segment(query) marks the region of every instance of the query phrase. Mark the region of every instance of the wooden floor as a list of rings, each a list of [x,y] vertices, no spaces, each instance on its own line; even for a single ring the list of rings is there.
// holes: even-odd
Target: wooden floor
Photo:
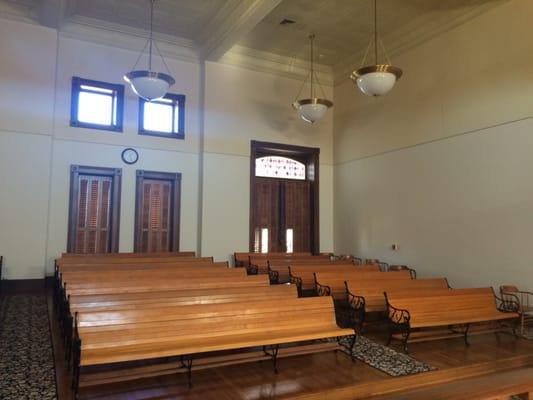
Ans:
[[[281,359],[279,363],[279,375],[274,375],[270,361],[264,361],[193,372],[193,388],[188,390],[185,375],[174,375],[84,389],[80,393],[80,399],[128,399],[159,400],[168,399],[191,400],[259,400],[268,399],[301,400],[360,399],[400,390],[411,389],[507,369],[522,368],[533,365],[533,341],[519,339],[507,334],[486,334],[471,337],[471,345],[467,348],[462,339],[454,339],[412,344],[410,350],[412,356],[439,369],[436,371],[399,378],[393,378],[361,362],[353,363],[349,357],[341,352],[332,352]],[[70,400],[69,377],[66,370],[55,319],[51,316],[59,396],[59,400]]]

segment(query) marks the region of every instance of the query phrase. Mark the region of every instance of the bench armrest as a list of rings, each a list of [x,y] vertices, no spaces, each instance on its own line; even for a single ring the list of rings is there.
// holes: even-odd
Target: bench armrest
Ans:
[[[363,260],[361,258],[357,257],[353,257],[353,261],[355,265],[361,265],[363,264]]]
[[[387,311],[387,315],[389,319],[393,324],[400,325],[409,325],[410,321],[410,314],[408,310],[404,309],[397,308],[391,305],[385,293]]]
[[[521,305],[519,297],[517,295],[510,293],[504,293],[502,297],[498,297],[495,293],[494,295],[496,300],[497,309],[502,312],[521,312]]]
[[[332,292],[331,287],[327,285],[323,285],[317,282],[316,277],[315,275],[315,289],[319,297],[320,296],[331,296]]]
[[[258,267],[253,265],[249,265],[245,268],[247,269],[247,274],[250,275],[257,275],[258,273]]]
[[[297,287],[297,289],[299,297],[302,297],[303,291],[302,293],[303,285],[302,278],[290,274],[290,282],[291,284],[295,284]]]
[[[275,284],[279,284],[279,271],[272,270],[269,264],[268,268],[268,272],[270,280],[271,283]]]
[[[366,302],[364,297],[358,296],[354,294],[349,290],[347,281],[345,281],[346,295],[346,299],[349,305],[353,310],[364,313],[365,309]]]

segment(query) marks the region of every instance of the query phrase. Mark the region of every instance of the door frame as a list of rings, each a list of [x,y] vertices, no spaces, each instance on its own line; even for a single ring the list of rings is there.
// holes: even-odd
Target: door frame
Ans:
[[[271,155],[291,158],[304,163],[306,165],[307,181],[310,182],[311,190],[311,208],[313,212],[311,216],[311,231],[312,235],[311,246],[311,252],[314,254],[320,254],[319,221],[319,159],[320,149],[316,148],[252,140],[251,145],[250,168],[250,180],[249,229],[249,251],[252,252],[254,248],[253,205],[255,200],[253,188],[256,181],[255,170],[255,161],[258,157]]]
[[[72,253],[75,251],[76,231],[79,210],[78,206],[79,200],[79,175],[105,176],[112,178],[111,199],[111,205],[110,209],[111,215],[110,221],[111,225],[110,228],[111,232],[110,237],[110,252],[115,253],[119,251],[120,216],[121,188],[122,168],[117,168],[95,167],[91,166],[71,165],[70,170],[69,208],[67,244],[67,252]]]
[[[171,230],[172,232],[169,240],[170,246],[170,251],[179,251],[180,233],[181,196],[181,173],[175,173],[141,170],[137,170],[136,175],[135,215],[134,232],[134,252],[139,252],[141,247],[141,235],[138,233],[142,224],[142,215],[141,202],[143,194],[143,185],[145,179],[156,180],[172,181],[173,185],[173,189],[171,199]]]

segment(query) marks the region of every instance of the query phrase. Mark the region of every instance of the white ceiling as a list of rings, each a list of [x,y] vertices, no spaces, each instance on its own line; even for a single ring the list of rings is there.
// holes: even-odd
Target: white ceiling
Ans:
[[[154,15],[154,31],[161,37],[185,40],[198,59],[218,59],[226,53],[224,60],[239,63],[244,53],[248,59],[266,60],[272,65],[300,65],[301,72],[305,71],[309,53],[308,35],[312,32],[316,34],[317,60],[323,67],[328,68],[337,76],[346,76],[346,70],[359,63],[372,35],[373,27],[373,0],[157,0]],[[378,0],[379,31],[389,55],[393,56],[434,36],[468,20],[491,8],[511,0]],[[70,22],[109,28],[115,31],[125,31],[129,28],[145,33],[149,26],[150,0],[0,0],[0,14],[16,13],[17,6],[24,17],[34,19],[45,25],[60,28]],[[285,18],[292,19],[296,23],[283,26],[279,23]]]

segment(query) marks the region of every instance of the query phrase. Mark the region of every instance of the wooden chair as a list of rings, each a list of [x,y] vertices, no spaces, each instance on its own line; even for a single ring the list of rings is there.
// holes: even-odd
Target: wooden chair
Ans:
[[[231,350],[238,350],[260,347],[272,360],[274,369],[277,373],[277,362],[280,346],[298,342],[336,338],[355,335],[352,329],[340,329],[335,322],[332,298],[327,297],[246,302],[238,302],[223,304],[208,304],[167,307],[163,309],[127,310],[116,312],[82,312],[76,314],[73,365],[73,389],[78,393],[80,375],[86,367],[169,357],[180,357],[190,385],[195,360],[201,358],[203,354]]]
[[[503,285],[499,287],[502,298],[513,301],[517,302],[519,306],[520,320],[520,334],[524,335],[525,331],[525,327],[533,320],[533,292],[523,291],[519,290],[516,286],[508,285]]]
[[[492,288],[476,288],[474,289],[453,289],[445,291],[440,291],[434,294],[429,291],[424,293],[410,292],[400,292],[390,291],[385,293],[387,305],[387,312],[389,323],[389,338],[387,344],[388,346],[393,338],[402,340],[404,351],[408,351],[407,344],[414,330],[418,330],[412,341],[439,339],[459,336],[464,338],[465,344],[468,345],[468,334],[471,323],[498,322],[519,318],[517,303],[497,298]],[[423,332],[424,328],[443,328],[447,329],[444,333],[441,331]]]

